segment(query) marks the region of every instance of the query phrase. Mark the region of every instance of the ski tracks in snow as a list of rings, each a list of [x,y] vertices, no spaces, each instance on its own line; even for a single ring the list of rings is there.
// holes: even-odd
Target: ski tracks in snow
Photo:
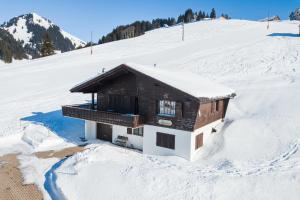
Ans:
[[[249,163],[235,164],[229,160],[224,160],[220,162],[214,167],[207,167],[203,169],[195,169],[190,172],[195,173],[202,177],[220,176],[224,175],[235,176],[239,176],[239,177],[243,176],[258,175],[274,171],[286,171],[293,168],[300,168],[300,158],[291,158],[299,149],[300,145],[300,138],[298,140],[291,144],[288,149],[277,157],[271,160],[265,161],[260,162],[262,163]]]
[[[181,165],[176,164],[161,160],[150,156],[148,157],[149,161],[153,163],[158,167],[166,168],[170,169],[179,170],[186,170],[187,173],[194,174],[199,180],[203,180],[214,177],[219,176],[234,176],[241,177],[255,175],[259,175],[275,171],[280,171],[284,172],[294,168],[300,168],[300,158],[298,157],[293,158],[292,156],[299,150],[300,146],[300,138],[291,144],[290,144],[287,150],[278,156],[271,160],[263,161],[259,163],[259,162],[236,163],[226,159],[219,162],[214,166],[201,167],[193,165],[188,165],[185,167]]]
[[[168,170],[178,170],[181,174],[183,170],[184,172],[189,174],[194,179],[182,179],[180,184],[176,185],[177,190],[164,196],[164,199],[172,199],[177,198],[194,199],[194,195],[199,193],[200,190],[204,190],[201,186],[205,183],[208,188],[208,190],[212,191],[214,187],[214,183],[218,180],[218,177],[237,177],[257,176],[265,174],[269,174],[273,172],[285,172],[296,168],[300,168],[300,157],[293,157],[294,154],[296,154],[300,147],[300,138],[294,142],[290,144],[287,150],[278,156],[271,160],[263,161],[259,163],[252,163],[250,162],[246,163],[236,164],[228,160],[224,160],[220,162],[213,166],[200,167],[193,164],[189,165],[176,164],[150,156],[146,158],[155,165],[155,168],[164,168]],[[207,193],[207,199],[213,199],[212,197],[213,193]]]

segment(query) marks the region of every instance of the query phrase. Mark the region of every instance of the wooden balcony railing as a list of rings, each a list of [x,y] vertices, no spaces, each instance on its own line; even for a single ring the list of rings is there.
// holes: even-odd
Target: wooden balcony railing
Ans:
[[[101,111],[96,109],[92,109],[92,108],[91,104],[84,104],[82,105],[70,105],[62,106],[62,112],[64,116],[65,116],[82,119],[99,122],[120,125],[130,127],[136,127],[142,125],[144,122],[143,117],[139,115],[125,114],[118,113],[105,111]]]

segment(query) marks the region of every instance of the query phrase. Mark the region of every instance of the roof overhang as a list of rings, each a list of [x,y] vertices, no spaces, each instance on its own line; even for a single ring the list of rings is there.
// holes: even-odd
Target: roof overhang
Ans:
[[[99,87],[100,89],[102,86],[110,81],[111,81],[122,75],[130,73],[129,72],[127,68],[126,70],[126,66],[122,64],[110,70],[99,75],[81,83],[77,85],[70,89],[70,92],[75,93],[73,92],[90,93],[95,93],[99,91]]]
[[[195,99],[197,99],[201,102],[208,102],[210,101],[223,99],[234,98],[237,94],[233,92],[226,95],[222,95],[206,98],[208,97],[200,97],[192,95],[184,91],[170,85],[160,80],[150,76],[132,67],[131,67],[127,64],[122,64],[118,66],[117,66],[106,72],[102,73],[97,76],[90,79],[81,83],[70,89],[72,93],[76,92],[87,93],[97,93],[104,85],[108,84],[115,79],[121,76],[129,73],[136,74],[141,74],[145,76],[155,80],[170,87],[180,91],[186,94]]]

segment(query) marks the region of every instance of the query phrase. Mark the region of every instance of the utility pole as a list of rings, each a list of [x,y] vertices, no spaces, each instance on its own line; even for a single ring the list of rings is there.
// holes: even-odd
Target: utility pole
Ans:
[[[184,41],[184,30],[185,32],[184,27],[184,20],[182,23],[182,41]]]
[[[92,48],[93,45],[93,41],[92,43],[93,40],[92,35],[93,37],[93,32],[91,30],[91,39],[90,43],[91,49],[91,56],[93,53],[93,46]]]

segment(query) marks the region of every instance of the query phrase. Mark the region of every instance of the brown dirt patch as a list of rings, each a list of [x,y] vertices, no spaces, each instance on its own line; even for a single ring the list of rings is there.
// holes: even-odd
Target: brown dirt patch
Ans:
[[[58,158],[62,158],[73,155],[74,154],[80,152],[81,152],[86,149],[85,148],[80,146],[74,146],[76,147],[71,147],[67,148],[57,151],[52,150],[48,151],[40,152],[35,153],[35,155],[39,158],[45,159],[50,158],[56,157]]]
[[[19,166],[19,162],[17,158],[17,154],[10,154],[0,157],[1,162],[5,163],[0,165],[0,199],[3,200],[39,200],[43,199],[43,195],[42,194],[36,185],[32,184],[28,184],[24,185],[22,175],[18,167]]]
[[[40,200],[44,198],[41,192],[35,184],[23,184],[23,178],[21,173],[18,167],[20,163],[17,158],[18,154],[8,154],[0,157],[0,200]],[[63,149],[58,151],[52,151],[54,150],[34,153],[39,158],[45,159],[54,157],[61,158],[75,154],[75,153],[84,151],[84,147],[77,146]]]

